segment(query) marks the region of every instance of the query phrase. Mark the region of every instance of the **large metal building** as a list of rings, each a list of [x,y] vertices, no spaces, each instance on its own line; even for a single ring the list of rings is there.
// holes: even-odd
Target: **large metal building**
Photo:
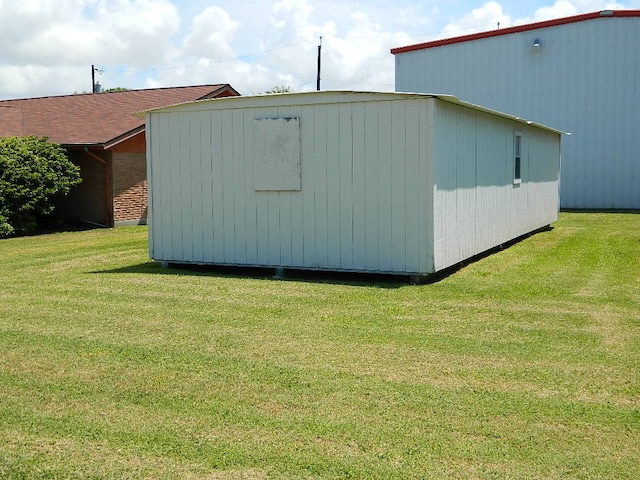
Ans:
[[[419,276],[436,272],[513,239],[546,226],[557,220],[561,132],[445,96],[410,94],[354,92],[315,92],[295,94],[254,96],[194,102],[148,111],[146,120],[150,218],[149,237],[150,257],[160,262],[252,266],[400,274]]]
[[[640,80],[640,11],[607,11],[593,13],[502,29],[393,49],[396,72],[396,92],[443,92],[450,93],[464,100],[535,120],[572,133],[563,142],[562,163],[561,206],[567,208],[606,209],[640,209]]]

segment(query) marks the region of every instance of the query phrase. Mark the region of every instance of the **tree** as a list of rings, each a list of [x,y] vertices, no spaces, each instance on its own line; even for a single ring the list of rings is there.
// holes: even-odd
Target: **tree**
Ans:
[[[266,94],[274,94],[289,93],[293,93],[293,91],[290,86],[275,86],[263,92]]]
[[[123,87],[113,87],[111,88],[102,90],[100,93],[107,93],[118,92],[129,91],[130,89]]]
[[[26,137],[12,137],[0,138],[0,237],[32,233],[37,229],[39,223],[51,215],[55,208],[55,201],[64,195],[68,194],[71,188],[81,182],[80,169],[69,160],[64,149],[59,145],[48,141],[46,137],[40,138],[33,136]]]

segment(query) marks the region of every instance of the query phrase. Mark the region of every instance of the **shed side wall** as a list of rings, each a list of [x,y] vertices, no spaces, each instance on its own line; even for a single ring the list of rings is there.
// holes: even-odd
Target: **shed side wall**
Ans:
[[[434,178],[434,243],[435,269],[440,270],[556,221],[559,207],[558,182],[560,155],[560,136],[556,133],[444,102],[438,102],[436,116]],[[522,132],[522,182],[514,185],[514,131]]]

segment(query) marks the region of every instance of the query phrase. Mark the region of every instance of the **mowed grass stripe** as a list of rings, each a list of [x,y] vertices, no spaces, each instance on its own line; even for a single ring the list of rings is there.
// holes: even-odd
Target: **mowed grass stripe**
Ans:
[[[437,283],[415,287],[374,277],[367,281],[313,275],[285,281],[205,270],[164,270],[147,259],[145,227],[68,233],[0,241],[0,478],[635,478],[640,476],[639,354],[640,214],[564,214],[553,228],[467,266]]]

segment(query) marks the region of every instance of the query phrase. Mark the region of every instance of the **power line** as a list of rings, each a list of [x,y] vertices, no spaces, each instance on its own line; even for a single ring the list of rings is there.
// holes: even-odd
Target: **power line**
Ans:
[[[381,39],[406,38],[433,37],[441,35],[444,32],[440,31],[439,32],[410,34],[404,33],[386,33],[381,35],[364,37],[344,36],[339,36],[335,35],[329,38],[334,38],[344,40],[377,40]],[[487,29],[494,26],[495,22],[491,22],[462,28],[458,28],[447,32],[447,35],[461,33],[471,30],[478,30]]]
[[[197,68],[206,68],[212,64],[218,64],[239,61],[272,53],[281,50],[304,44],[313,44],[312,40],[303,40],[297,42],[254,52],[231,57],[216,59],[207,59],[206,62],[201,62],[189,64],[159,67],[139,68],[126,68],[120,72],[126,74],[131,74],[149,72],[175,70]],[[438,35],[443,32],[435,33],[409,34],[402,33],[392,34],[385,34],[377,36],[363,37],[352,37],[332,35],[330,38],[345,40],[372,40],[400,38],[406,38],[433,37]],[[450,33],[462,32],[495,25],[492,23],[485,24],[462,28],[449,32]],[[101,72],[109,72],[113,70],[102,68]]]
[[[207,59],[206,65],[201,62],[192,64],[178,65],[162,67],[153,67],[141,69],[129,68],[124,69],[122,73],[128,74],[158,71],[174,70],[194,68],[206,68],[211,64],[217,64],[238,61],[249,58],[264,55],[295,46],[313,42],[307,41],[300,41],[295,43],[294,43],[246,54],[226,58],[216,59]],[[104,71],[109,71],[105,69]]]

